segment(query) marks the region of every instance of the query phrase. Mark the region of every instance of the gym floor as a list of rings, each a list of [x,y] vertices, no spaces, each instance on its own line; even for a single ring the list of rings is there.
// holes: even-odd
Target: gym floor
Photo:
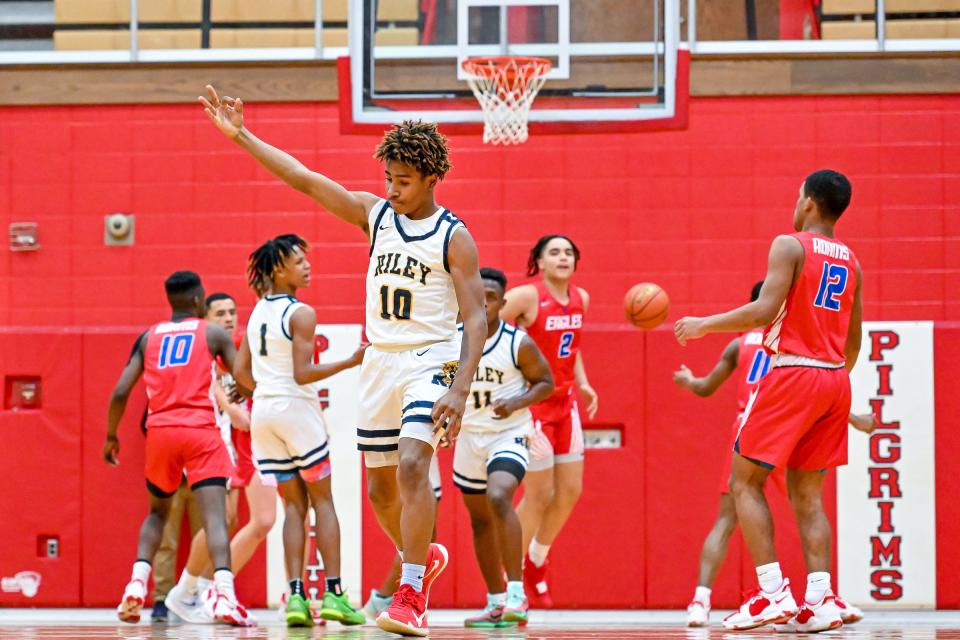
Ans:
[[[121,638],[134,640],[263,638],[272,640],[317,638],[362,640],[369,638],[396,638],[371,626],[349,628],[334,624],[327,627],[287,629],[272,610],[254,611],[261,626],[247,629],[213,626],[142,623],[136,626],[117,623],[113,611],[102,609],[0,609],[0,638],[78,640]],[[650,638],[702,640],[744,638],[772,638],[777,636],[771,628],[744,633],[725,632],[719,624],[725,612],[714,612],[711,618],[713,625],[708,629],[688,629],[683,626],[684,611],[563,611],[535,612],[527,630],[509,629],[464,629],[462,619],[472,611],[440,610],[430,613],[431,637],[439,639],[528,638],[532,640]],[[867,620],[825,635],[853,640],[960,639],[960,611],[927,611],[891,612],[867,611]]]

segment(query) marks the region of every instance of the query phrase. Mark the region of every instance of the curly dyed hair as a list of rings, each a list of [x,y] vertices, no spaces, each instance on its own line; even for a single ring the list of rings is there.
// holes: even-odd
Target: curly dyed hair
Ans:
[[[305,240],[294,234],[284,234],[266,242],[251,253],[248,259],[247,276],[249,286],[259,295],[263,295],[268,289],[275,271],[283,265],[284,261],[298,249],[305,252],[309,249]]]
[[[447,138],[439,132],[435,123],[428,123],[421,120],[406,120],[386,132],[374,155],[377,160],[386,161],[391,160],[412,166],[423,176],[437,175],[441,180],[452,167],[448,157]]]

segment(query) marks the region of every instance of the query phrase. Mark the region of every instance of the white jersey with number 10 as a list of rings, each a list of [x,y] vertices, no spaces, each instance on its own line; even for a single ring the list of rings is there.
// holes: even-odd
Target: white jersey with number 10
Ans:
[[[447,258],[451,237],[463,224],[457,217],[442,207],[426,219],[414,221],[396,213],[384,199],[374,206],[369,215],[371,245],[366,284],[366,335],[374,347],[386,351],[402,351],[433,343],[458,339],[456,324],[459,308]]]

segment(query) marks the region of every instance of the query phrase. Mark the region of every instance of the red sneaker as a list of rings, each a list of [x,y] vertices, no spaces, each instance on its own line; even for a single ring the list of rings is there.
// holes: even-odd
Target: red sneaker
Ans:
[[[426,613],[427,599],[425,594],[414,590],[410,585],[402,584],[394,595],[391,605],[377,617],[376,623],[379,628],[385,631],[401,635],[410,635],[424,637],[429,635]]]
[[[538,567],[530,560],[529,555],[525,555],[523,573],[524,590],[530,601],[530,605],[535,608],[552,608],[553,604],[546,578],[547,573],[549,566],[549,559],[546,560],[542,566]]]
[[[423,582],[422,591],[428,603],[431,587],[436,579],[444,570],[448,563],[448,553],[445,547],[438,543],[431,543],[429,548],[425,565],[426,567],[423,578]]]

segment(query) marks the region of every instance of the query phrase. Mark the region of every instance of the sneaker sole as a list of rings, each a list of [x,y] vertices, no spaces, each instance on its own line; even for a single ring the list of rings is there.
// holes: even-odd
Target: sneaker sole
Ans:
[[[349,626],[354,626],[363,624],[367,619],[364,615],[360,621],[355,618],[351,618],[349,613],[345,613],[335,609],[321,609],[320,616],[322,619],[339,622],[344,625]]]
[[[118,612],[118,617],[121,621],[129,623],[139,623],[141,616],[141,612],[144,602],[143,598],[127,597],[121,604],[121,608]]]
[[[732,625],[728,626],[725,622],[723,625],[726,630],[741,631],[753,629],[769,625],[775,625],[787,623],[796,615],[796,611],[792,612],[785,612],[779,617],[744,625]]]
[[[502,618],[505,622],[509,622],[516,623],[522,626],[528,622],[528,617],[526,613],[516,612],[508,612],[504,611]]]
[[[473,623],[465,621],[464,623],[464,627],[469,628],[506,628],[516,626],[516,623],[507,621],[491,622],[473,622]]]
[[[301,627],[312,626],[313,622],[312,617],[309,613],[305,614],[297,612],[288,612],[286,615],[286,623],[288,627]]]
[[[376,621],[378,628],[385,631],[401,635],[408,635],[420,637],[426,637],[430,634],[428,629],[421,629],[415,628],[405,623],[400,622],[386,616],[379,616]]]

